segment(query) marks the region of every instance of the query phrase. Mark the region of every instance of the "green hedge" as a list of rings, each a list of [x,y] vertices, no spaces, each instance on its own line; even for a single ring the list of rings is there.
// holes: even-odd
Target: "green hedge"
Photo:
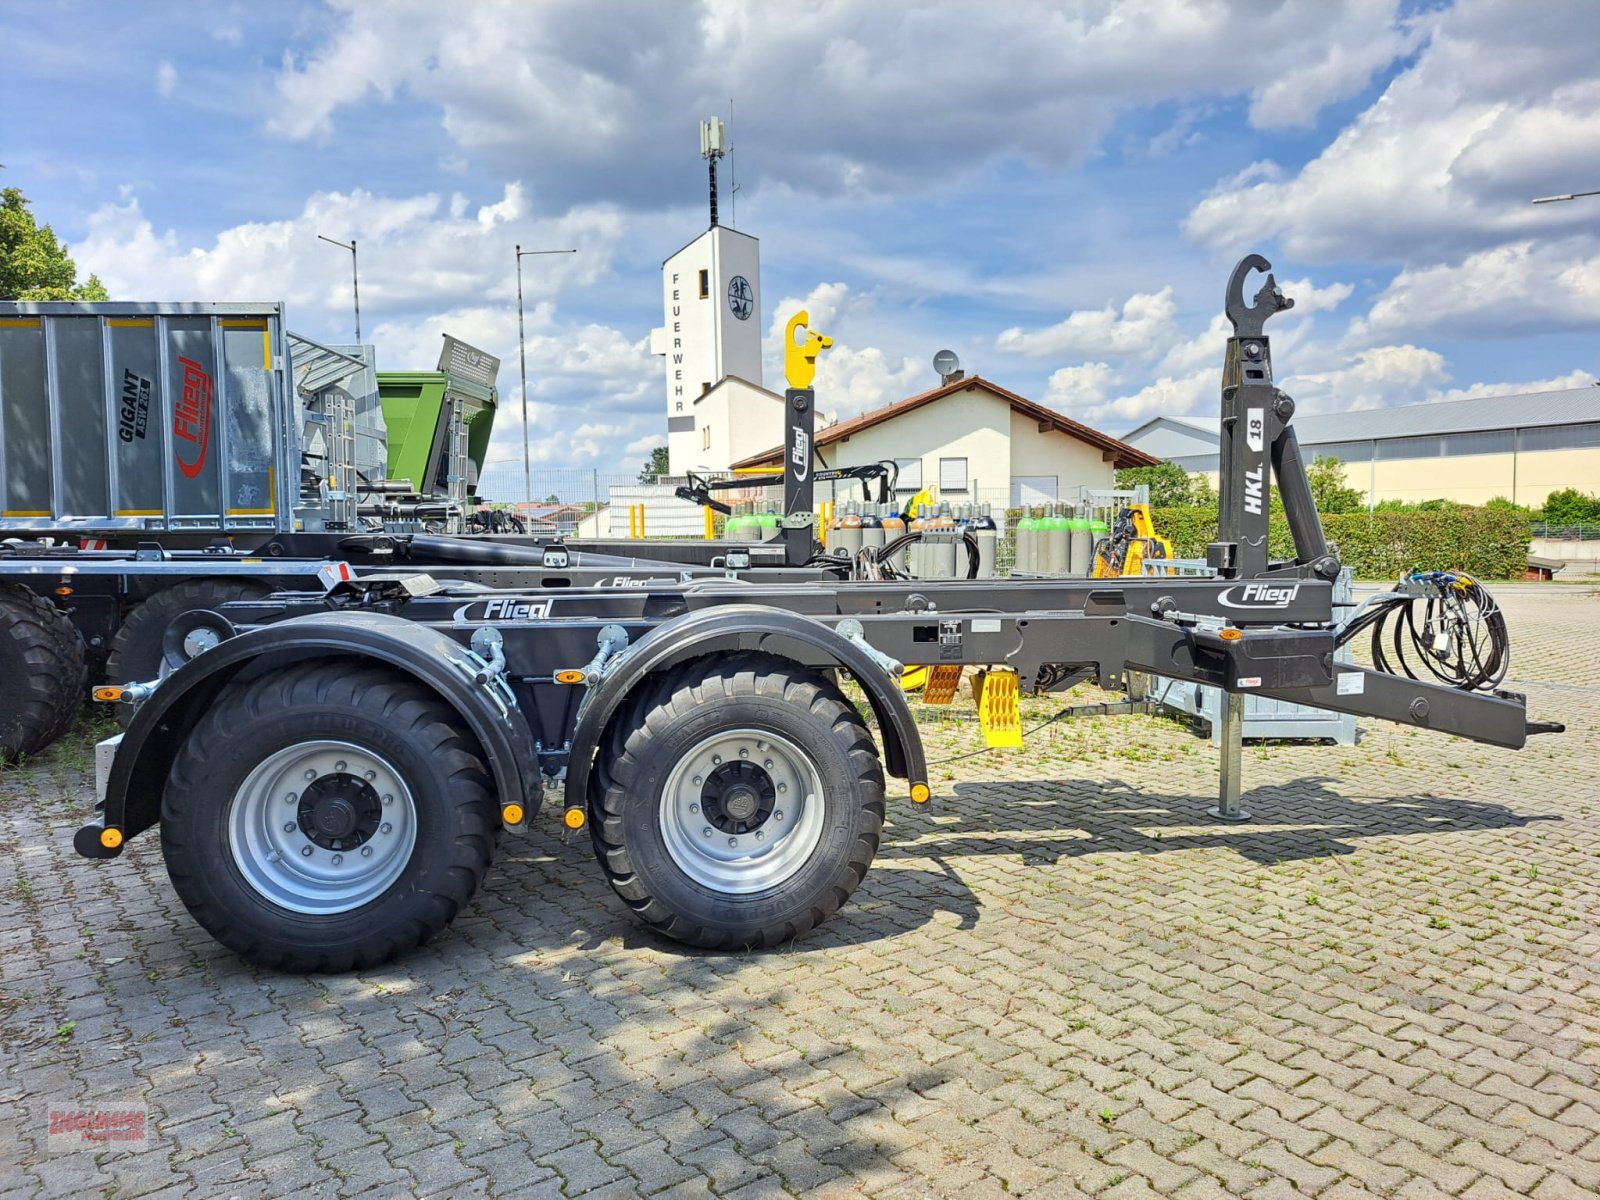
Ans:
[[[1526,571],[1530,529],[1525,515],[1507,509],[1463,507],[1438,511],[1397,511],[1328,515],[1321,517],[1325,533],[1358,579],[1393,579],[1412,569],[1456,569],[1487,579],[1521,578]],[[1204,559],[1206,545],[1217,537],[1216,511],[1208,508],[1159,508],[1152,513],[1157,532],[1172,542],[1176,557]],[[1293,558],[1294,548],[1286,520],[1275,506],[1269,520],[1269,552],[1274,559]]]

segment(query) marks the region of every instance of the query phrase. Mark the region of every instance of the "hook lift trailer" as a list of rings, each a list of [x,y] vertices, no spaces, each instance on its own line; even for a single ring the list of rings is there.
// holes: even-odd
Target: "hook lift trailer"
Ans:
[[[1530,734],[1563,729],[1527,719],[1524,696],[1497,688],[1510,654],[1503,619],[1482,587],[1452,572],[1412,576],[1338,626],[1330,597],[1341,563],[1324,538],[1291,424],[1295,403],[1274,386],[1266,320],[1289,305],[1271,275],[1248,306],[1243,281],[1271,264],[1252,254],[1237,265],[1227,287],[1218,540],[1207,548],[1214,579],[1157,575],[1103,579],[910,580],[858,558],[848,579],[838,569],[796,570],[814,559],[812,370],[825,338],[788,336],[783,532],[791,573],[771,583],[745,575],[649,582],[630,588],[499,589],[394,572],[339,581],[323,595],[286,593],[182,613],[167,629],[162,680],[101,690],[100,699],[139,702],[127,731],[99,746],[99,805],[74,842],[85,858],[116,858],[132,837],[157,825],[172,884],[198,923],[245,959],[288,971],[342,971],[387,961],[438,934],[474,896],[502,833],[526,830],[548,795],[574,831],[586,827],[609,884],[644,924],[682,943],[721,948],[765,947],[805,934],[844,904],[873,861],[884,817],[887,772],[920,804],[932,796],[923,746],[897,677],[906,665],[985,671],[983,710],[1014,712],[1017,690],[1059,691],[1085,678],[1118,690],[1142,672],[1205,683],[1230,696],[1219,818],[1239,818],[1238,698],[1251,693],[1520,748]],[[1335,662],[1335,647],[1394,614],[1438,681],[1397,674]],[[1295,559],[1273,563],[1267,551],[1269,469],[1294,534]],[[837,683],[841,672],[860,686],[878,735]]]

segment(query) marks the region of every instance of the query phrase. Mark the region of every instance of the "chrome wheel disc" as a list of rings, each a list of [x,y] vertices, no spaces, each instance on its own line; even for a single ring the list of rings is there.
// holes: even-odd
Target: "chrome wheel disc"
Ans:
[[[671,771],[661,796],[659,816],[664,843],[675,864],[694,882],[723,893],[746,895],[784,883],[801,869],[821,842],[824,826],[821,776],[812,758],[791,741],[763,730],[739,729],[714,733],[694,745]]]
[[[277,906],[299,913],[325,915],[347,912],[375,900],[394,883],[410,860],[417,836],[416,808],[412,794],[395,768],[383,758],[351,743],[331,740],[301,742],[270,755],[250,772],[231,800],[228,818],[229,850],[240,873],[253,889]]]

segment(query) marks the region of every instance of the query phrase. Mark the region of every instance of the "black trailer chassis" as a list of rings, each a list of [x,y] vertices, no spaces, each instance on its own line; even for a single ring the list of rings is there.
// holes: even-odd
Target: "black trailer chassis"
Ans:
[[[84,857],[111,858],[158,821],[172,882],[191,913],[222,942],[253,961],[290,970],[343,970],[389,959],[439,932],[472,897],[501,834],[525,829],[548,798],[571,829],[589,828],[597,859],[619,897],[645,924],[678,941],[713,947],[765,946],[803,934],[847,901],[877,849],[891,776],[915,803],[931,798],[924,750],[898,678],[904,665],[977,667],[1001,690],[1061,690],[1085,678],[1116,690],[1144,672],[1376,718],[1514,748],[1553,725],[1529,724],[1521,695],[1428,682],[1337,662],[1332,587],[1339,559],[1322,537],[1289,426],[1294,404],[1273,386],[1263,321],[1285,303],[1270,278],[1251,308],[1241,299],[1244,274],[1267,264],[1252,255],[1229,282],[1220,535],[1210,552],[1216,578],[1142,577],[1090,580],[835,580],[797,570],[812,552],[807,481],[786,472],[786,531],[795,577],[768,583],[722,576],[645,580],[631,587],[485,588],[390,572],[337,582],[325,595],[281,594],[183,614],[168,628],[165,678],[127,690],[140,703],[124,734],[101,745],[98,811],[74,838]],[[1283,497],[1298,548],[1293,562],[1268,562],[1264,490],[1269,470]],[[790,389],[791,447],[809,445],[812,396]],[[1237,816],[1237,731],[1224,764],[1221,817]],[[840,687],[847,679],[860,688],[860,708]]]

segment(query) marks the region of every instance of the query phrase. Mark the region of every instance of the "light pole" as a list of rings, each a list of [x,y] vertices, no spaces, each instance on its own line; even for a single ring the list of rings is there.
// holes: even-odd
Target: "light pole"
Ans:
[[[1530,201],[1534,204],[1540,204],[1569,201],[1585,197],[1600,196],[1600,190],[1593,190],[1574,193],[1559,194],[1535,198]]]
[[[576,253],[576,249],[524,250],[518,243],[515,248],[516,256],[517,292],[519,332],[519,362],[521,382],[522,425],[525,490],[525,505],[531,506],[531,461],[529,447],[529,427],[525,351],[525,335],[521,259],[526,256],[567,253]]]
[[[357,250],[356,242],[354,238],[348,243],[342,242],[320,234],[316,236],[321,240],[350,251],[352,256],[353,290],[355,318],[355,341],[358,346],[361,342],[360,312],[359,305],[359,284]]]

